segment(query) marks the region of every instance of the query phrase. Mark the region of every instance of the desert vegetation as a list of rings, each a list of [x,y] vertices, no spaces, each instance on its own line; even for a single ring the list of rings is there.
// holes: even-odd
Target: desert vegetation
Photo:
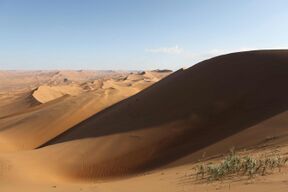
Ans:
[[[252,178],[256,176],[262,176],[268,174],[272,172],[276,169],[280,172],[282,167],[286,165],[288,161],[288,157],[285,157],[278,154],[268,155],[266,154],[260,157],[254,157],[246,155],[247,156],[241,156],[236,154],[234,150],[230,150],[230,153],[219,163],[203,163],[197,166],[196,167],[196,178],[201,180],[205,179],[209,181],[221,180],[226,179],[232,176],[248,176],[248,178]]]

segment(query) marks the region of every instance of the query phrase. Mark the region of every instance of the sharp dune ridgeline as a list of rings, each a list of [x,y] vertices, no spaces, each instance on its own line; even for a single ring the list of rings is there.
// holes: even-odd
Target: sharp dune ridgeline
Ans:
[[[262,50],[227,54],[203,61],[187,69],[181,69],[173,73],[169,71],[123,72],[97,76],[87,72],[82,78],[80,72],[61,73],[61,81],[58,72],[49,72],[41,81],[39,74],[37,82],[29,79],[29,83],[34,82],[34,87],[29,90],[23,89],[24,85],[9,88],[10,96],[0,94],[0,173],[0,180],[47,183],[52,182],[69,184],[74,183],[86,183],[103,180],[112,182],[111,187],[126,190],[115,179],[129,178],[136,183],[143,178],[143,185],[160,176],[156,175],[164,170],[178,170],[178,168],[196,163],[204,154],[208,157],[227,153],[233,146],[237,149],[250,149],[266,142],[268,138],[273,138],[273,144],[284,146],[288,143],[288,88],[288,50]],[[151,176],[139,176],[148,171],[154,172]],[[58,81],[47,80],[49,75]],[[150,191],[148,185],[143,191]],[[103,190],[108,191],[103,183]],[[11,86],[14,82],[7,82]],[[3,91],[8,88],[3,86]]]

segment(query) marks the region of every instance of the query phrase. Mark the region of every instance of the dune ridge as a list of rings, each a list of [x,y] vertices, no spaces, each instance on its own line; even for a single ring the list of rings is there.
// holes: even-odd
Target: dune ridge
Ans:
[[[196,152],[232,136],[249,130],[247,134],[253,134],[254,140],[248,142],[241,137],[234,141],[235,147],[246,147],[260,142],[275,132],[275,127],[266,127],[266,132],[249,132],[253,126],[257,126],[259,130],[264,129],[264,121],[283,113],[287,110],[288,104],[287,98],[288,92],[284,87],[288,79],[288,51],[259,51],[230,54],[204,61],[188,69],[179,71],[167,77],[139,93],[112,106],[82,122],[44,145],[39,151],[44,154],[53,153],[54,158],[62,161],[53,163],[53,157],[49,159],[49,163],[57,165],[58,172],[62,168],[64,177],[78,179],[86,179],[126,175],[167,164],[190,154],[190,162],[197,160]],[[278,135],[287,135],[286,122],[281,119],[275,123],[281,124],[276,131]],[[229,150],[230,145],[219,145],[215,153],[222,153]],[[61,155],[57,154],[57,150],[61,150]],[[70,156],[69,160],[62,157]]]

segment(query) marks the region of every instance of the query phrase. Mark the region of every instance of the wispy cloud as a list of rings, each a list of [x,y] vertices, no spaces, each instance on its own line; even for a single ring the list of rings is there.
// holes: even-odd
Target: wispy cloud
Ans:
[[[185,49],[181,48],[177,45],[173,47],[167,47],[153,48],[145,49],[146,52],[157,53],[172,54],[181,54],[184,50]]]

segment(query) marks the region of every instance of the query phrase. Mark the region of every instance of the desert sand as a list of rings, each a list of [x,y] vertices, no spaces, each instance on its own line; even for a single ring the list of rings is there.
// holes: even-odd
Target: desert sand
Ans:
[[[203,61],[187,69],[180,69],[174,72],[162,70],[140,72],[114,71],[0,71],[0,191],[88,191],[119,192],[174,191],[287,191],[288,183],[288,170],[285,165],[280,171],[251,179],[243,178],[232,178],[223,181],[205,182],[197,182],[193,176],[195,167],[199,162],[218,161],[233,148],[246,155],[253,155],[276,152],[286,157],[288,150],[288,98],[288,50],[266,50],[234,53],[220,56]]]

